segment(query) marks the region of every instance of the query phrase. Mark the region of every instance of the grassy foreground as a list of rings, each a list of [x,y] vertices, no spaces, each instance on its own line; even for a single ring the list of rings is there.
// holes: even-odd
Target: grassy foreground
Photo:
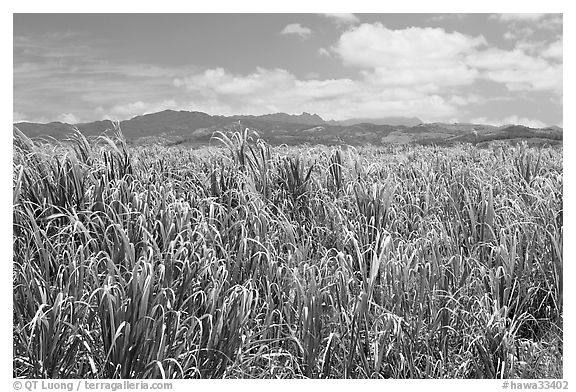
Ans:
[[[13,377],[54,378],[391,378],[562,378],[562,276],[563,178],[561,149],[534,149],[523,146],[480,149],[467,145],[449,148],[409,146],[368,147],[344,150],[326,147],[270,147],[244,133],[220,136],[224,148],[128,147],[120,135],[91,142],[74,133],[66,144],[38,144],[15,130],[13,192]]]

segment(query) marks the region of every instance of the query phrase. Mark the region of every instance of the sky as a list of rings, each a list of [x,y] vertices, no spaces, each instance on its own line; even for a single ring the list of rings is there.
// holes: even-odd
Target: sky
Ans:
[[[216,115],[316,112],[325,119],[376,118],[395,116],[417,117],[426,122],[472,122],[498,125],[512,123],[537,127],[563,124],[562,110],[563,92],[563,19],[561,14],[13,14],[13,121],[77,123],[106,119],[122,120],[167,109],[198,111]]]

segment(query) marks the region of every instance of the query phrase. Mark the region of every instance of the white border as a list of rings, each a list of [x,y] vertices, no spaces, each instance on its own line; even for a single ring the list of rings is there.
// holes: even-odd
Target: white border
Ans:
[[[1,274],[1,297],[6,303],[6,312],[0,323],[2,348],[0,389],[12,391],[12,308],[7,306],[12,300],[12,263],[12,188],[12,133],[7,124],[12,124],[13,100],[12,59],[13,13],[173,13],[225,12],[230,13],[304,13],[327,12],[384,13],[431,13],[454,12],[476,13],[509,12],[533,12],[564,13],[564,70],[574,70],[574,14],[569,0],[519,1],[485,0],[473,3],[460,0],[410,1],[405,0],[397,2],[366,0],[358,0],[338,3],[325,1],[295,0],[276,2],[270,0],[210,1],[203,2],[193,1],[182,2],[167,0],[145,3],[132,1],[102,0],[87,2],[75,0],[57,1],[21,0],[3,4],[0,23],[3,58],[2,86],[3,100],[0,109],[7,129],[2,133],[0,175],[1,190],[0,195],[1,248],[6,271]],[[406,380],[366,380],[350,381],[344,380],[276,381],[266,380],[218,381],[202,380],[198,381],[174,381],[174,391],[185,391],[191,388],[224,389],[233,388],[238,391],[268,390],[272,388],[282,391],[288,391],[294,388],[366,388],[416,390],[425,389],[447,391],[477,390],[481,391],[501,390],[501,382],[493,380],[428,380],[424,381]],[[574,136],[571,132],[575,123],[571,105],[574,101],[574,76],[569,72],[564,72],[564,97],[566,110],[564,117],[564,176],[565,180],[564,199],[565,242],[564,247],[564,298],[565,309],[564,340],[564,375],[571,388],[576,387],[576,381],[569,369],[576,369],[574,358],[574,339],[570,332],[575,325],[572,300],[575,291],[570,284],[570,277],[574,276],[574,247],[569,239],[576,238],[574,206],[574,175],[576,167],[571,151],[574,146]]]

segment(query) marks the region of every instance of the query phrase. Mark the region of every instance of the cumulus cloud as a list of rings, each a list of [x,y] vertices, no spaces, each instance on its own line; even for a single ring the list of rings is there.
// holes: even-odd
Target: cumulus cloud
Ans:
[[[81,121],[78,117],[71,113],[62,113],[56,117],[56,121],[57,121],[70,124],[76,124],[81,122]]]
[[[347,65],[365,69],[365,75],[374,82],[389,85],[410,85],[416,88],[422,87],[436,89],[442,86],[453,86],[470,84],[477,78],[477,71],[464,63],[465,56],[487,43],[483,36],[473,37],[456,32],[450,33],[440,28],[424,28],[414,27],[401,30],[390,30],[379,23],[365,24],[344,32],[333,49]]]
[[[302,80],[283,69],[270,69],[258,68],[255,72],[248,74],[234,74],[222,68],[215,68],[196,74],[174,80],[174,85],[196,95],[202,95],[201,101],[213,106],[220,105],[221,108],[233,108],[238,113],[260,114],[281,111],[291,113],[305,111],[318,113],[326,118],[343,119],[354,117],[376,117],[388,115],[401,116],[418,115],[427,118],[437,119],[443,116],[452,116],[456,113],[455,106],[437,94],[430,94],[403,87],[382,88],[382,86],[373,84],[370,80],[334,79],[314,79]]]
[[[525,69],[541,69],[546,67],[548,63],[545,60],[529,56],[522,51],[517,49],[509,51],[496,48],[489,48],[489,49],[471,54],[466,58],[467,63],[479,68],[492,69],[508,69],[521,67]]]
[[[553,59],[561,61],[563,60],[563,41],[562,39],[554,42],[549,45],[542,53],[544,57]]]
[[[329,18],[334,22],[339,25],[346,25],[355,24],[359,22],[359,18],[355,15],[352,13],[323,13],[324,16]]]
[[[180,108],[179,104],[173,100],[162,100],[164,101],[152,102],[136,101],[123,104],[115,105],[107,110],[101,107],[97,108],[97,111],[102,113],[102,119],[125,119],[134,117],[134,116],[152,113],[168,109],[175,109]]]
[[[411,28],[392,30],[378,23],[352,27],[343,33],[330,51],[347,66],[359,70],[356,78],[324,79],[314,73],[300,79],[285,69],[256,68],[254,72],[242,74],[234,73],[219,67],[173,79],[173,85],[185,90],[209,106],[241,113],[259,114],[278,111],[294,113],[305,111],[316,112],[327,118],[342,119],[349,117],[418,116],[428,120],[446,119],[459,115],[471,105],[481,104],[488,99],[478,94],[464,93],[463,89],[482,79],[502,84],[510,91],[562,91],[562,65],[548,61],[547,57],[558,57],[560,45],[534,46],[534,53],[527,53],[527,47],[507,50],[490,47],[484,36],[472,36],[437,28]],[[328,50],[321,50],[322,55],[329,54]]]
[[[308,38],[312,33],[312,29],[305,27],[298,23],[293,23],[295,24],[287,24],[281,32],[281,34],[288,35],[297,35],[304,39]]]
[[[556,26],[562,15],[508,17],[512,27],[507,38],[516,40],[514,50],[497,49],[481,35],[472,35],[436,28],[413,27],[401,29],[391,29],[379,23],[357,25],[358,19],[353,13],[329,17],[347,27],[332,45],[318,49],[314,60],[326,65],[339,62],[346,67],[341,74],[348,77],[328,78],[321,67],[299,70],[298,77],[287,69],[255,67],[241,73],[218,67],[206,69],[190,66],[156,66],[105,61],[86,48],[71,45],[43,46],[38,43],[15,39],[14,87],[14,121],[37,119],[42,115],[53,121],[55,113],[60,121],[79,123],[79,117],[91,120],[96,106],[98,117],[122,119],[166,109],[198,110],[214,114],[261,114],[280,111],[292,113],[315,112],[328,119],[344,119],[352,117],[417,116],[426,121],[443,121],[447,119],[472,117],[470,111],[474,106],[485,105],[488,100],[506,97],[517,100],[530,95],[512,93],[536,91],[548,93],[558,100],[553,104],[561,107],[563,42],[560,32],[547,31],[547,41],[544,34],[521,38],[513,35],[526,29],[538,29],[542,25]],[[281,32],[305,38],[313,34],[311,29],[296,23],[287,25]],[[509,103],[518,119],[530,121],[530,111],[517,110],[522,103]],[[508,93],[497,87],[495,82],[505,87]],[[54,58],[52,49],[61,56]]]
[[[499,83],[503,83],[510,91],[538,91],[551,90],[560,94],[562,93],[562,66],[555,66],[541,70],[519,69],[503,69],[491,71],[487,71],[485,74],[488,79]]]
[[[472,104],[476,104],[481,102],[485,100],[486,99],[477,94],[469,93],[471,94],[459,95],[453,95],[448,98],[448,102],[454,105],[459,106],[464,106]]]
[[[454,32],[448,32],[440,28],[426,28],[414,27],[398,30],[392,30],[378,23],[358,26],[343,33],[332,49],[348,66],[359,68],[365,80],[385,86],[409,86],[413,89],[429,93],[441,91],[446,88],[470,85],[479,79],[485,79],[502,84],[510,91],[552,91],[556,93],[562,93],[562,64],[549,62],[546,58],[559,59],[562,55],[562,43],[556,42],[545,49],[537,45],[530,45],[531,54],[526,53],[528,47],[506,50],[490,47],[484,36],[472,36]]]
[[[467,57],[467,63],[483,71],[482,76],[487,79],[496,82],[504,84],[510,91],[549,90],[559,93],[562,92],[562,64],[552,64],[542,58],[528,55],[524,51],[517,49],[510,51],[494,48],[472,54]]]
[[[178,78],[174,80],[174,85],[178,87],[185,87],[189,90],[193,90],[201,93],[210,95],[215,94],[230,95],[228,96],[247,95],[261,93],[269,89],[274,88],[274,90],[285,88],[289,85],[293,84],[293,76],[283,69],[270,70],[259,68],[254,72],[245,76],[232,74],[224,70],[224,68],[214,68],[182,79]]]

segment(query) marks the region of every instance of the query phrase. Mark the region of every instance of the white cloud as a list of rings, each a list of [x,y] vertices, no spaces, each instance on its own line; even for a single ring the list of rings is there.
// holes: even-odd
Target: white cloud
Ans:
[[[174,80],[174,85],[178,87],[184,86],[189,90],[195,90],[203,94],[220,94],[232,96],[256,94],[265,92],[269,89],[277,90],[287,87],[293,83],[293,76],[283,69],[270,70],[259,68],[254,72],[248,75],[236,75],[229,73],[222,68],[216,68],[214,69],[209,69],[201,73],[190,76],[186,78]]]
[[[391,30],[378,23],[373,24],[365,24],[343,33],[338,42],[332,49],[340,56],[345,64],[365,69],[365,76],[369,78],[374,82],[389,85],[409,85],[415,88],[422,86],[433,89],[442,86],[453,86],[470,84],[477,78],[477,71],[465,65],[464,58],[468,54],[487,43],[483,36],[474,37],[455,32],[449,33],[440,28],[424,28],[414,27],[401,30]]]
[[[538,33],[546,33],[555,32],[558,34],[562,34],[563,15],[559,14],[531,13],[533,14],[492,14],[490,18],[506,24],[510,27],[510,31],[504,34],[504,38],[508,40],[521,39],[526,39],[531,37]]]
[[[293,23],[295,24],[289,24],[286,26],[284,28],[281,32],[281,34],[288,35],[297,35],[304,39],[308,38],[312,33],[312,29],[305,27],[298,23]]]
[[[520,42],[514,50],[506,50],[490,47],[483,36],[474,37],[456,32],[447,32],[440,28],[421,28],[415,27],[399,30],[391,30],[380,24],[375,24],[363,24],[342,34],[339,40],[332,50],[339,55],[345,64],[360,68],[364,80],[385,86],[408,86],[419,91],[431,93],[440,91],[446,88],[469,85],[480,79],[486,79],[503,84],[511,91],[549,90],[558,93],[562,93],[562,65],[550,62],[545,58],[562,59],[562,42],[558,41],[552,44],[529,42]]]
[[[549,43],[543,41],[523,40],[517,40],[515,46],[514,50],[518,51],[519,50],[523,52],[532,56],[541,56],[543,51],[549,46]]]
[[[559,40],[552,43],[542,52],[542,56],[553,59],[561,61],[563,60],[563,40]]]
[[[450,97],[449,96],[448,102],[454,105],[459,106],[465,106],[467,105],[480,103],[486,100],[486,99],[481,96],[477,94],[468,94],[464,95],[454,95]]]
[[[563,58],[563,39],[561,38],[555,41],[544,41],[520,40],[516,42],[515,50],[520,50],[531,56],[548,61],[552,60],[562,62]]]
[[[13,122],[20,122],[25,121],[27,120],[27,116],[23,113],[18,112],[14,111],[13,114]]]
[[[493,81],[504,84],[511,91],[542,91],[547,90],[562,94],[562,66],[559,65],[540,70],[512,69],[506,69],[490,71],[485,73],[486,78]]]
[[[510,69],[514,68],[531,69],[540,69],[545,68],[548,64],[546,61],[535,57],[529,56],[521,50],[517,49],[511,51],[494,48],[489,48],[489,49],[470,54],[466,57],[466,62],[472,66],[484,69]]]
[[[526,118],[515,115],[500,119],[489,119],[485,117],[481,117],[475,118],[470,120],[471,123],[491,125],[497,126],[510,125],[522,125],[533,128],[543,128],[547,126],[546,124],[539,120]]]
[[[409,116],[421,116],[427,119],[437,119],[456,115],[456,108],[454,104],[447,101],[439,95],[404,87],[392,87],[384,88],[380,85],[373,84],[370,80],[332,79],[322,79],[301,80],[286,70],[257,68],[255,72],[244,75],[231,73],[222,68],[208,69],[201,73],[174,80],[174,85],[185,89],[193,95],[201,95],[200,101],[208,106],[220,108],[220,114],[235,114],[239,113],[258,114],[277,112],[299,113],[304,111],[317,113],[328,119],[344,119],[354,117]]]
[[[322,15],[329,18],[333,21],[339,25],[344,25],[355,24],[359,22],[359,18],[355,15],[352,13],[325,13]]]
[[[44,114],[51,121],[60,112],[59,120],[77,123],[78,117],[91,120],[96,106],[98,116],[121,119],[166,109],[198,110],[214,114],[265,113],[280,111],[299,113],[303,111],[316,112],[326,118],[344,119],[349,117],[418,116],[427,121],[469,117],[474,104],[482,105],[489,100],[508,98],[519,102],[507,104],[513,113],[531,116],[519,109],[528,95],[503,92],[496,82],[511,91],[557,93],[547,95],[559,100],[550,105],[562,107],[562,31],[545,31],[541,29],[561,26],[563,16],[556,14],[541,17],[509,16],[508,31],[506,38],[515,40],[516,46],[512,51],[495,48],[484,37],[432,28],[415,27],[393,30],[378,23],[357,25],[358,19],[351,13],[330,17],[346,28],[334,45],[327,44],[312,55],[331,57],[316,60],[327,64],[341,60],[347,67],[348,78],[328,79],[321,68],[299,70],[298,77],[285,69],[253,68],[252,72],[237,73],[221,68],[202,70],[194,66],[154,66],[105,61],[95,56],[88,44],[85,48],[64,48],[71,53],[63,53],[62,45],[44,47],[44,43],[35,43],[34,51],[40,50],[42,61],[23,54],[14,66],[15,92],[14,119],[38,120]],[[311,29],[296,23],[285,27],[282,33],[305,38],[314,33]],[[15,38],[15,50],[31,50],[30,43],[17,44]],[[63,97],[77,96],[74,108]],[[472,84],[482,79],[494,82]],[[471,95],[472,91],[479,91],[482,97]]]
[[[102,119],[111,119],[115,120],[118,119],[122,120],[134,117],[134,116],[157,112],[168,109],[176,109],[181,107],[173,100],[163,100],[165,101],[153,102],[145,102],[141,101],[129,102],[130,103],[116,105],[106,110],[101,107],[97,108],[98,112],[102,113]]]
[[[562,93],[562,65],[549,62],[544,56],[558,56],[558,45],[535,44],[512,50],[506,50],[490,47],[484,36],[472,36],[436,28],[408,28],[400,30],[391,30],[378,23],[353,27],[343,33],[337,43],[328,50],[324,48],[319,50],[320,55],[335,54],[345,65],[359,69],[357,78],[323,79],[317,74],[308,74],[303,80],[284,69],[257,68],[254,72],[243,74],[233,73],[223,68],[214,68],[173,79],[174,86],[184,89],[205,106],[219,109],[222,114],[248,113],[257,114],[281,111],[292,113],[304,111],[315,112],[326,118],[342,119],[351,117],[418,116],[425,120],[443,120],[461,115],[470,105],[479,104],[488,100],[485,96],[462,91],[462,87],[469,86],[478,80],[485,79],[502,84],[510,91],[550,91]]]
[[[466,62],[470,65],[482,70],[482,77],[489,80],[503,84],[511,91],[550,90],[558,93],[562,92],[562,64],[551,64],[542,58],[528,55],[523,50],[517,49],[509,51],[493,48],[472,54],[467,57]]]
[[[561,14],[548,14],[547,17],[539,21],[538,26],[540,29],[551,30],[556,30],[561,32],[563,23],[563,15]]]
[[[307,72],[305,75],[305,79],[319,79],[321,77],[319,73],[314,71],[310,71],[312,72]]]
[[[525,21],[530,22],[539,20],[545,17],[548,14],[542,13],[504,13],[502,14],[493,14],[493,18],[504,22],[513,21]]]
[[[71,113],[62,113],[56,117],[56,121],[57,121],[70,124],[76,124],[81,122],[81,121],[78,117]]]

